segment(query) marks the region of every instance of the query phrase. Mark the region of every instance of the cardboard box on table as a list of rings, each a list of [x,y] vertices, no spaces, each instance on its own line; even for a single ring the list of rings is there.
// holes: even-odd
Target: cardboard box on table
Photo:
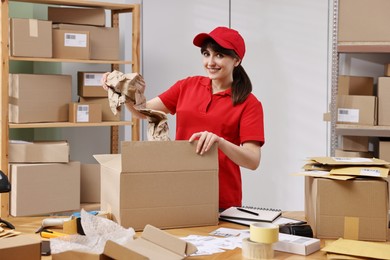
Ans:
[[[114,221],[125,227],[130,227],[140,231],[147,223],[160,228],[167,228],[212,225],[218,224],[218,160],[217,147],[215,146],[208,152],[201,156],[195,153],[195,144],[191,144],[187,141],[135,141],[133,142],[121,142],[121,154],[93,155],[101,165],[101,210],[111,212]]]
[[[55,212],[62,212],[80,209],[80,162],[75,161],[68,163],[53,163],[31,164],[10,164],[9,169],[11,186],[10,199],[10,214],[13,216],[27,216],[47,214]]]
[[[52,58],[52,22],[34,19],[12,18],[10,20],[10,52],[12,56],[27,57],[33,57]]]
[[[305,179],[305,212],[306,218],[313,230],[314,236],[318,238],[334,239],[341,238],[360,240],[386,241],[387,237],[388,225],[389,194],[387,181],[382,178],[360,178],[349,180],[336,180],[306,176]]]
[[[36,260],[41,260],[41,240],[38,236],[34,235],[27,235],[23,234],[12,237],[6,238],[0,240],[0,259],[9,260],[19,260],[23,259]]]
[[[144,231],[139,238],[137,238],[123,245],[120,245],[110,240],[107,241],[102,254],[77,251],[66,251],[52,255],[52,260],[66,260],[70,259],[75,260],[99,260],[120,259],[143,260],[181,260],[196,252],[197,249],[194,245],[167,233],[151,225],[146,225]]]
[[[38,141],[30,142],[10,140],[9,143],[9,163],[45,163],[47,162],[52,163],[54,162],[59,163],[65,163],[69,162],[69,144],[65,141]]]
[[[71,101],[72,82],[71,75],[25,74],[9,74],[9,121],[12,123],[24,123],[47,122],[59,122],[68,121],[68,105]]]

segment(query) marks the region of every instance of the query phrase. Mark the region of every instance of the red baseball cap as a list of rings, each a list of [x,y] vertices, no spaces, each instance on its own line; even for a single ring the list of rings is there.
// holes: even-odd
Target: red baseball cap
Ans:
[[[224,27],[217,27],[209,33],[201,33],[194,37],[193,44],[196,46],[201,47],[205,39],[211,38],[224,48],[234,50],[241,60],[242,60],[245,54],[245,44],[244,40],[240,34],[235,30],[230,28]]]

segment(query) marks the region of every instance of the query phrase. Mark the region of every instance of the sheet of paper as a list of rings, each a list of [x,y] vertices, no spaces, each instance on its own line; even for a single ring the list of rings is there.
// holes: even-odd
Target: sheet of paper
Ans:
[[[209,234],[214,234],[220,237],[212,236],[208,236],[190,235],[186,237],[182,237],[182,239],[193,244],[197,247],[198,251],[194,254],[190,255],[192,256],[211,255],[217,253],[223,252],[227,250],[232,250],[236,248],[242,248],[242,239],[249,237],[249,230],[241,230],[225,228],[220,228],[213,231]],[[223,237],[220,236],[223,235]]]

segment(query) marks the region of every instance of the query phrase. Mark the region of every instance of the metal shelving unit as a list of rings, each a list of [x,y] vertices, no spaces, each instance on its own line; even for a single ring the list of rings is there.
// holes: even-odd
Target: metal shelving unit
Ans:
[[[377,55],[390,53],[390,43],[364,42],[338,42],[338,36],[339,4],[340,0],[333,0],[333,11],[332,34],[332,53],[331,98],[331,156],[333,156],[338,145],[338,136],[343,135],[358,136],[381,137],[390,137],[390,126],[370,126],[346,124],[337,124],[337,105],[338,77],[340,69],[340,55],[355,54],[373,54]]]

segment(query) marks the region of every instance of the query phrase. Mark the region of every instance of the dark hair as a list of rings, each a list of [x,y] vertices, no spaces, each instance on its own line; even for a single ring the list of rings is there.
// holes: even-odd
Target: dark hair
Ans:
[[[252,84],[249,77],[244,69],[241,64],[234,68],[233,73],[232,94],[232,98],[233,106],[244,102],[248,96],[252,91]],[[214,51],[229,56],[239,59],[238,55],[233,50],[224,48],[214,41],[213,39],[209,38],[204,41],[201,48],[201,54],[208,48],[210,48]]]

